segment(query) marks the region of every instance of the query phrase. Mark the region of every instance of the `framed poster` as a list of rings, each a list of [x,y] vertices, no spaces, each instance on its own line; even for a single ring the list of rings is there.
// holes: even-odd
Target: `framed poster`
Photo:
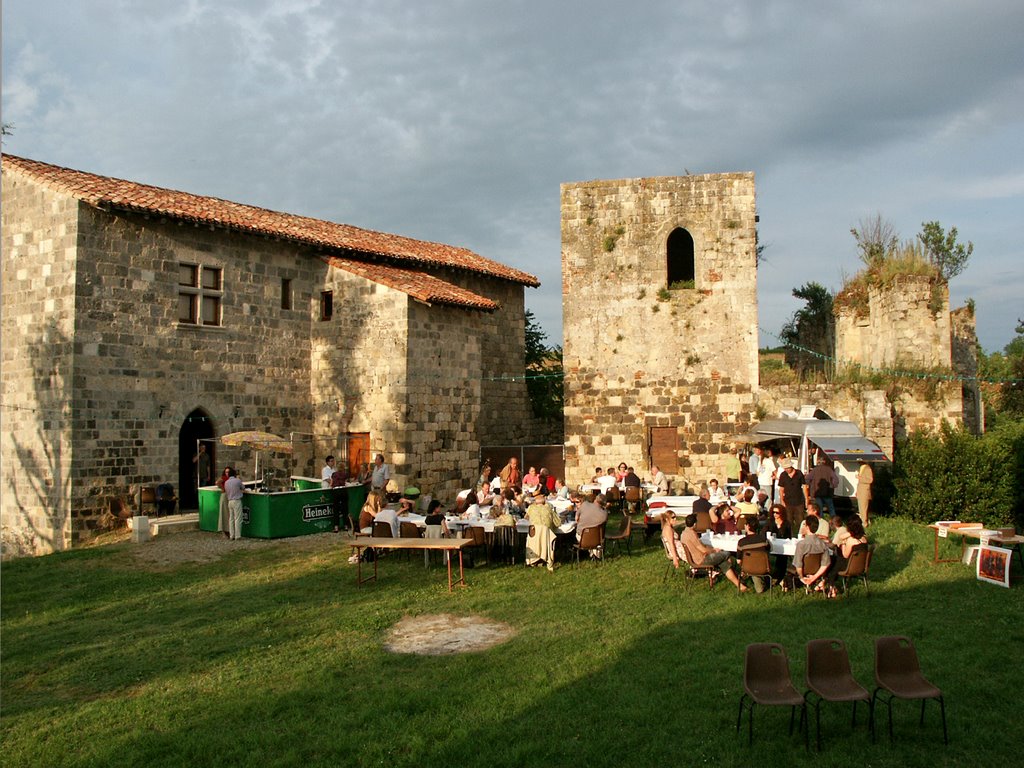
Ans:
[[[976,571],[977,579],[1009,588],[1009,578],[1012,550],[986,545],[981,545],[978,550]]]

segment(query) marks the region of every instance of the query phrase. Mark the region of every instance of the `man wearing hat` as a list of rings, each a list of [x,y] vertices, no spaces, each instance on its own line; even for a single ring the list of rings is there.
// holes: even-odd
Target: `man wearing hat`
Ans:
[[[805,513],[808,498],[806,482],[803,473],[796,467],[793,459],[787,458],[781,460],[780,464],[782,471],[777,480],[781,495],[782,501],[791,517],[801,518]]]

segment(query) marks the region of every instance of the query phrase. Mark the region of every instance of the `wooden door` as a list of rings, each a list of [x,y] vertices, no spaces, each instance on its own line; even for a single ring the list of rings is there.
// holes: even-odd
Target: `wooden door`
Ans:
[[[370,452],[370,437],[369,433],[348,433],[346,436],[346,452],[348,473],[350,477],[356,477],[360,470],[361,466],[371,461]]]
[[[678,460],[678,431],[676,427],[650,427],[649,432],[648,450],[650,465],[656,465],[667,475],[677,474],[679,469]]]

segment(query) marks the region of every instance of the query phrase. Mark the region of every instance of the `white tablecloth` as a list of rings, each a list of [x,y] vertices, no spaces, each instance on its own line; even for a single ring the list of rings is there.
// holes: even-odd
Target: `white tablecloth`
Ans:
[[[738,543],[742,536],[738,534],[713,534],[706,530],[701,536],[701,540],[704,545],[730,552],[738,552]],[[771,554],[791,556],[795,554],[797,539],[769,539]]]

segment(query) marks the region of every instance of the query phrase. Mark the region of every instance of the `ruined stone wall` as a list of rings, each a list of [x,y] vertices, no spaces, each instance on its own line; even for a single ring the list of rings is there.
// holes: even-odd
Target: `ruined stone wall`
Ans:
[[[951,329],[948,288],[945,284],[936,285],[926,276],[904,274],[883,287],[873,286],[869,288],[867,310],[842,308],[837,311],[836,326],[836,356],[841,367],[853,363],[876,369],[903,365],[918,368],[951,367]]]
[[[973,303],[951,311],[950,317],[952,330],[951,347],[952,366],[955,373],[965,379],[961,383],[961,390],[963,405],[963,420],[966,427],[975,434],[982,434],[985,430],[984,412],[980,388],[976,381],[970,381],[978,376],[978,344]]]
[[[77,201],[4,172],[2,186],[2,307],[0,313],[2,364],[0,375],[2,398],[0,412],[0,525],[4,555],[42,554],[67,548],[71,544],[72,444],[70,392],[74,378],[75,250],[78,234]]]
[[[570,485],[590,479],[594,467],[626,462],[649,475],[648,443],[651,426],[675,426],[679,436],[679,478],[696,483],[721,472],[732,435],[750,426],[757,376],[756,218],[753,173],[567,183],[561,188],[565,389],[566,473]],[[694,288],[668,289],[666,247],[670,234],[679,227],[688,231],[694,242]]]

